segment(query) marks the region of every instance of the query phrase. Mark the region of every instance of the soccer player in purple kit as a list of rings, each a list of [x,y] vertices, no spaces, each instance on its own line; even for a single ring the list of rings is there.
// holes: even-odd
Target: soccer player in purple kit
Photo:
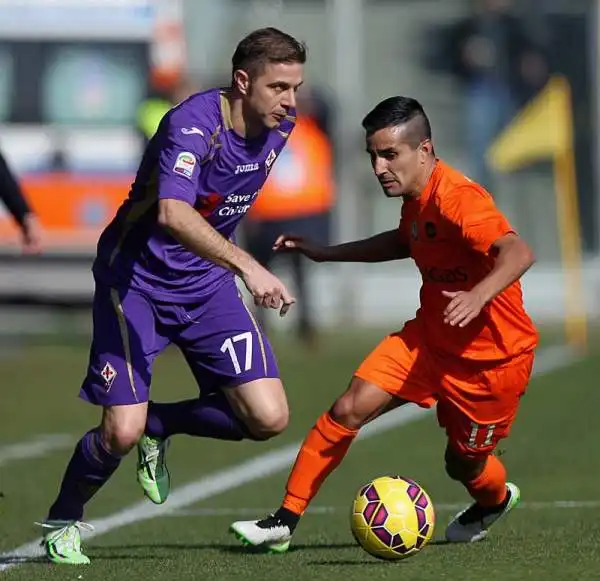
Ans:
[[[66,470],[57,498],[42,525],[46,528],[44,543],[48,559],[53,563],[88,564],[90,559],[81,551],[80,536],[84,506],[116,470],[122,458],[137,444],[138,452],[137,478],[145,493],[155,504],[166,501],[171,483],[165,460],[168,438],[176,434],[232,440],[265,440],[282,432],[288,423],[288,405],[271,346],[242,300],[234,278],[238,275],[258,305],[285,313],[295,301],[282,282],[232,242],[236,226],[250,208],[293,129],[295,118],[295,93],[302,82],[306,45],[273,27],[253,31],[239,43],[232,59],[232,87],[197,93],[172,109],[163,119],[155,136],[148,144],[129,196],[100,238],[93,270],[96,285],[93,309],[93,335],[88,370],[79,396],[103,409],[101,423],[80,439]],[[176,403],[148,402],[153,360],[170,344],[179,346],[201,389],[200,397]]]

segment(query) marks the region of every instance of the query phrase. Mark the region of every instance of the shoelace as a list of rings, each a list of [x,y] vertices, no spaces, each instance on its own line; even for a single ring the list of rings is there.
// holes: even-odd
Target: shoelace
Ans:
[[[144,458],[144,465],[147,466],[152,462],[156,460],[159,456],[160,452],[159,448],[156,448],[151,451],[147,453],[145,453]]]
[[[147,475],[150,479],[155,480],[162,473],[162,469],[160,465],[156,466],[155,474],[153,472],[151,466],[153,462],[157,460],[160,454],[160,449],[157,447],[152,450],[144,455],[144,459],[141,463],[141,466],[145,471]]]
[[[167,439],[160,444],[156,444],[155,441],[152,441],[152,449],[149,451],[144,453],[144,459],[143,466],[148,467],[150,463],[158,459],[162,451],[168,447],[169,440]]]
[[[58,521],[54,522],[35,522],[34,524],[41,527],[45,529],[51,529],[56,531],[56,537],[59,537],[65,533],[67,529],[73,526],[77,528],[80,531],[93,531],[94,529],[93,525],[80,521]]]

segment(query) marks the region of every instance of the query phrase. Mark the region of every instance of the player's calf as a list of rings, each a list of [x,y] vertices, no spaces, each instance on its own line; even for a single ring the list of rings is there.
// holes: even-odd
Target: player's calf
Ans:
[[[487,456],[479,457],[466,456],[454,450],[448,445],[445,454],[445,467],[447,475],[452,479],[460,482],[467,483],[473,480],[479,476],[485,467],[487,460]]]
[[[133,447],[143,428],[140,420],[145,412],[145,403],[128,406],[117,406],[104,409],[101,426],[86,433],[78,442],[65,472],[58,495],[48,512],[46,523],[77,523],[82,519],[85,506],[89,501],[108,480],[118,467],[122,458]],[[62,543],[64,539],[51,535],[50,540]],[[70,539],[73,531],[69,528],[64,531]]]

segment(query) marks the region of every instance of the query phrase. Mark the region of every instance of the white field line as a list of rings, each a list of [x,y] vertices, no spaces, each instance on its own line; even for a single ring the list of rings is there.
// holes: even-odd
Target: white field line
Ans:
[[[216,508],[202,507],[195,509],[183,509],[175,511],[165,516],[176,517],[220,517],[224,516],[237,517],[251,516],[255,518],[273,511],[273,507],[265,508],[256,508],[244,507],[232,508],[222,507]],[[538,510],[600,508],[600,500],[557,500],[553,501],[544,501],[522,502],[518,505],[517,509]],[[307,514],[320,515],[347,514],[350,506],[315,506],[307,508]],[[435,512],[451,512],[465,509],[465,503],[440,503],[434,502]]]
[[[217,471],[176,489],[170,494],[168,502],[157,506],[145,500],[134,504],[111,515],[97,520],[93,524],[95,530],[82,533],[83,538],[90,538],[104,534],[124,526],[167,515],[196,503],[275,474],[289,467],[296,457],[301,442],[294,443],[259,455],[238,465]],[[432,411],[415,407],[401,407],[367,425],[360,433],[359,439],[366,439],[414,421],[428,414]],[[534,373],[538,375],[558,369],[572,362],[575,358],[572,352],[561,348],[539,352]],[[7,553],[0,555],[0,573],[20,563],[28,561],[42,554],[38,539],[21,546]]]
[[[0,447],[0,467],[12,461],[36,458],[42,456],[48,452],[71,447],[76,442],[72,436],[65,434],[40,434],[28,441],[11,444]]]

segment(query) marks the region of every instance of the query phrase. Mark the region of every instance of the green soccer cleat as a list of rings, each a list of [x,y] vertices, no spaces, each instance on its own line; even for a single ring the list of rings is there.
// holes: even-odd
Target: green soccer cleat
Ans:
[[[45,534],[41,544],[44,547],[47,559],[52,563],[57,564],[80,565],[86,565],[90,563],[90,559],[81,551],[81,543],[80,532],[82,529],[91,531],[94,528],[89,524],[77,521],[54,521],[50,520],[42,523],[35,523],[50,531]]]
[[[169,445],[169,439],[162,440],[158,438],[153,438],[144,434],[138,443],[138,451],[137,480],[142,487],[146,496],[155,504],[162,504],[167,500],[170,490],[170,474],[166,465],[166,452]]]

